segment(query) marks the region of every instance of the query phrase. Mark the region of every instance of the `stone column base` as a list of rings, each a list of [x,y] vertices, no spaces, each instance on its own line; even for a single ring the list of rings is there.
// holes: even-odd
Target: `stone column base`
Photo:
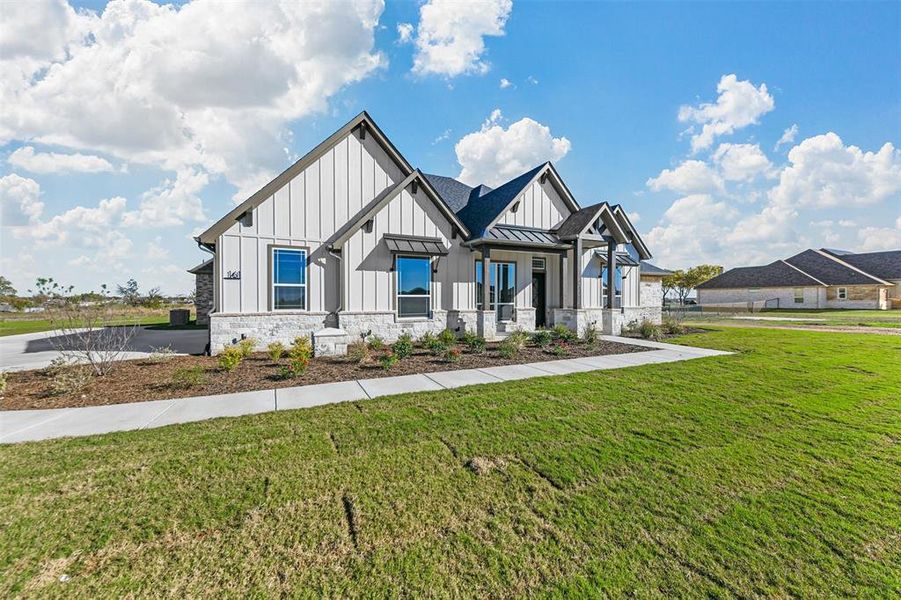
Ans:
[[[477,320],[477,331],[479,335],[490,341],[497,339],[497,333],[496,312],[493,310],[485,311],[478,311]]]

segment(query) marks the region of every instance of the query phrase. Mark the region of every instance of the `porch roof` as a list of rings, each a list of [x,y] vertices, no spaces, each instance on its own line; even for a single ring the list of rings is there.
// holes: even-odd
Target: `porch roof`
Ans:
[[[385,234],[383,238],[390,252],[393,254],[402,253],[421,254],[442,256],[448,254],[448,250],[444,245],[440,238]]]
[[[525,247],[535,249],[561,250],[569,248],[571,245],[559,239],[557,235],[548,230],[521,226],[501,225],[495,225],[489,229],[483,237],[473,241],[473,245],[484,244],[494,244],[517,247]]]

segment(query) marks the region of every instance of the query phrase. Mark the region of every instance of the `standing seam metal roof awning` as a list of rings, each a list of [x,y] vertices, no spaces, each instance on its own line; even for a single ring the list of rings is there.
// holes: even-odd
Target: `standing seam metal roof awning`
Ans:
[[[390,252],[394,254],[401,253],[421,254],[432,255],[447,255],[448,251],[440,238],[383,235],[383,238]]]
[[[495,226],[490,229],[485,237],[486,240],[494,239],[499,241],[522,242],[533,245],[545,245],[560,246],[561,242],[558,237],[549,231],[511,226]]]
[[[616,264],[623,266],[637,266],[640,264],[627,253],[616,252]],[[602,264],[606,264],[607,259],[605,250],[595,250],[595,253],[599,258]]]

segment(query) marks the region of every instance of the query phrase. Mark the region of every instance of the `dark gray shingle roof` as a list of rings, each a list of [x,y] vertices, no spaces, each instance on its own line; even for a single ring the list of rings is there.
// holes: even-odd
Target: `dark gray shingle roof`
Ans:
[[[823,250],[837,256],[841,260],[869,274],[884,280],[897,279],[901,279],[901,250],[865,253],[848,253],[838,254],[836,250]]]
[[[756,287],[780,287],[803,286],[816,286],[820,285],[817,281],[794,268],[783,261],[779,260],[764,266],[742,267],[731,269],[697,286],[697,289],[726,289]]]
[[[497,188],[479,196],[472,193],[465,206],[457,211],[457,215],[471,233],[472,238],[478,238],[484,236],[488,226],[525,187],[545,165],[545,163],[511,180]],[[480,186],[476,191],[485,188]]]
[[[469,201],[473,188],[453,178],[443,176],[423,173],[424,177],[428,180],[442,198],[455,213],[459,212]]]
[[[644,275],[662,276],[671,275],[673,271],[661,268],[646,261],[640,261],[641,270],[641,274]]]
[[[213,273],[213,259],[211,258],[203,262],[188,270],[188,272],[194,274]]]
[[[866,275],[814,250],[809,249],[787,259],[785,261],[811,276],[828,285],[841,285],[872,284],[880,283],[871,276]],[[840,260],[846,260],[847,256],[843,256]]]
[[[601,207],[601,203],[587,207],[585,207],[573,213],[563,221],[555,232],[561,237],[574,236],[579,234],[597,218],[597,214]]]

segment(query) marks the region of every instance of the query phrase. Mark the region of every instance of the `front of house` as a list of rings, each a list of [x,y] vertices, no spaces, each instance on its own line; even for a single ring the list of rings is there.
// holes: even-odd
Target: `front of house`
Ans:
[[[560,324],[581,332],[591,325],[606,333],[618,333],[624,324],[645,319],[660,321],[659,277],[641,277],[642,262],[651,255],[621,207],[604,204],[580,208],[551,163],[545,163],[494,189],[482,185],[474,188],[450,178],[424,174],[411,166],[364,111],[197,238],[197,243],[212,254],[212,299],[203,298],[198,285],[198,302],[209,306],[210,348],[213,353],[243,337],[253,337],[261,345],[305,335],[335,340],[339,348],[370,333],[392,341],[405,331],[415,336],[448,328],[458,333],[474,331],[490,340],[516,329],[528,330]]]

